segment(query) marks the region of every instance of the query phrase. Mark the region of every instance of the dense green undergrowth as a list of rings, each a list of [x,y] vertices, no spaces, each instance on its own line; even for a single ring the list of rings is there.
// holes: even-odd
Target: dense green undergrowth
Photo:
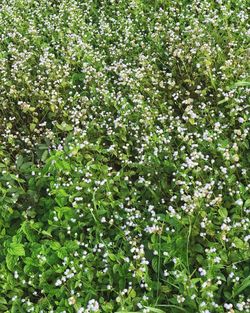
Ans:
[[[246,0],[198,0],[192,1],[100,0],[13,0],[0,2],[0,134],[0,312],[72,313],[108,312],[227,313],[250,312],[250,218],[250,169],[249,136],[250,125],[249,80],[249,19]]]

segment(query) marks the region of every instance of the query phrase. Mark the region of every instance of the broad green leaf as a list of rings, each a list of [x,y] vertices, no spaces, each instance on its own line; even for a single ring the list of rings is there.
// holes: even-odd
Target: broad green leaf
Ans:
[[[235,238],[233,241],[236,247],[236,248],[240,249],[244,249],[245,247],[245,245],[243,241],[239,238]]]
[[[114,254],[110,253],[109,256],[109,257],[112,261],[116,261],[117,258],[116,257]]]
[[[5,298],[4,297],[0,297],[0,304],[7,304],[7,302]]]
[[[22,226],[22,229],[24,233],[25,234],[27,239],[31,242],[34,242],[36,240],[36,236],[35,232],[30,226],[28,222],[24,222]]]
[[[73,128],[73,126],[68,124],[64,122],[61,124],[56,123],[58,124],[56,124],[57,128],[63,131],[71,131]]]
[[[23,163],[23,156],[21,155],[17,158],[16,165],[18,169],[19,169]]]
[[[244,207],[250,207],[250,199],[247,199],[244,204]]]
[[[48,156],[48,152],[49,151],[45,150],[42,155],[41,158],[41,159],[44,163],[47,158]]]
[[[9,250],[8,248],[8,253],[15,256],[25,256],[25,252],[23,244],[19,243],[11,243],[10,246]]]
[[[152,267],[155,272],[158,272],[158,258],[156,257],[155,256],[152,260]]]
[[[129,293],[129,295],[131,298],[135,298],[136,296],[136,291],[133,289],[131,289]]]
[[[30,123],[30,125],[29,126],[31,131],[32,131],[36,128],[36,124],[34,123]]]
[[[51,242],[50,246],[53,250],[57,250],[61,248],[61,246],[59,242],[54,241],[52,242]]]
[[[218,211],[220,216],[224,218],[226,218],[228,215],[227,209],[225,208],[220,208]]]
[[[7,268],[11,271],[13,271],[16,265],[18,258],[19,257],[8,253],[6,257],[6,262]]]

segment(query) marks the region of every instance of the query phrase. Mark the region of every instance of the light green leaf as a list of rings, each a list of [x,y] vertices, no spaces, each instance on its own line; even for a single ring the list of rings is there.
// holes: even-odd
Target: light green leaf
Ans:
[[[15,256],[8,253],[6,257],[6,262],[7,268],[11,271],[13,271],[16,265],[18,258],[18,256]]]
[[[56,126],[57,128],[63,131],[71,131],[73,128],[74,127],[64,122],[60,124],[57,123]]]
[[[23,156],[21,155],[17,158],[16,165],[18,169],[19,169],[23,163]]]
[[[23,244],[19,243],[12,243],[11,242],[10,247],[8,250],[9,254],[16,256],[25,256],[25,252]]]
[[[0,297],[0,304],[7,304],[7,302],[5,298],[4,297]]]
[[[53,250],[57,250],[61,248],[61,246],[59,242],[53,241],[55,242],[51,242],[50,246]]]
[[[152,267],[155,272],[158,272],[158,258],[156,257],[152,259]]]
[[[151,311],[149,312],[160,313],[166,313],[166,312],[160,309],[151,307],[144,307],[149,310]]]
[[[236,248],[240,249],[244,249],[245,247],[244,242],[239,238],[235,238],[233,241],[236,247]]]
[[[244,204],[244,207],[250,207],[250,199],[247,199]]]
[[[250,276],[249,276],[245,278],[242,283],[234,293],[234,297],[242,293],[246,288],[250,287]]]
[[[220,208],[218,211],[219,215],[224,218],[226,218],[228,215],[227,209],[225,208]]]

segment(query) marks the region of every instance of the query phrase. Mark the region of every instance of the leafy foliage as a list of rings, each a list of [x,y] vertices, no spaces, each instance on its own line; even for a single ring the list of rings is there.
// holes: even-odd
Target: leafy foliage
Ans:
[[[1,102],[0,131],[0,312],[44,312],[73,313],[108,312],[226,313],[250,312],[250,249],[250,223],[249,138],[250,122],[249,99],[249,29],[248,4],[245,0],[150,1],[146,0],[60,0],[2,1],[0,13],[0,98]]]

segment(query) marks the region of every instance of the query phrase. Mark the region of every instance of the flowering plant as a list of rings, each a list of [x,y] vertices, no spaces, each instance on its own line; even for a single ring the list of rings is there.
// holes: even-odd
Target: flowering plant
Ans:
[[[248,4],[246,0],[197,0],[193,1],[131,0],[13,0],[0,3],[0,98],[1,102],[0,131],[0,312],[72,313],[111,312],[170,312],[229,313],[250,312],[250,232],[250,183],[249,132],[250,128],[249,79],[249,29]]]

